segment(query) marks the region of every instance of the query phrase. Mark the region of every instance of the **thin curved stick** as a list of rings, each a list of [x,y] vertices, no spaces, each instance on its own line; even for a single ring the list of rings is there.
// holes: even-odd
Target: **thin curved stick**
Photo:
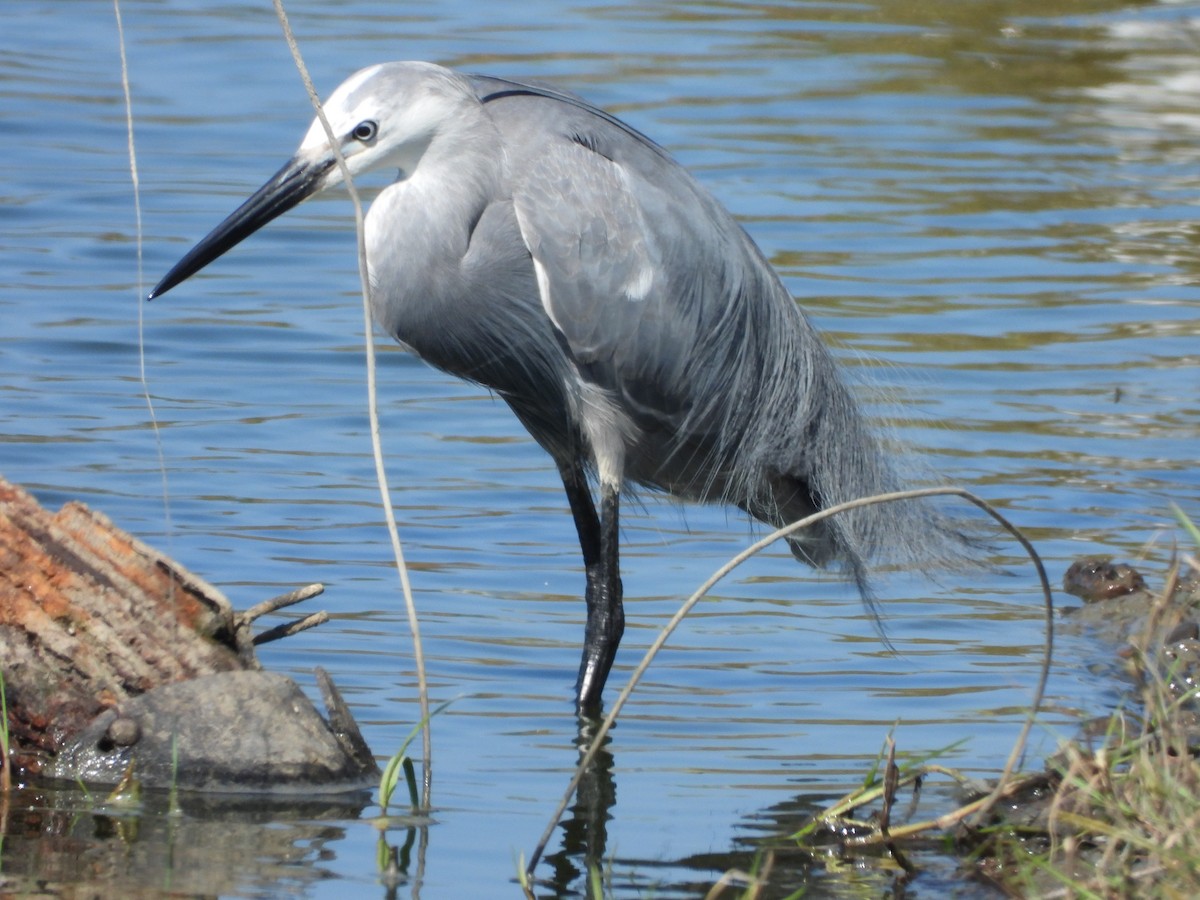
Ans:
[[[143,259],[144,232],[140,192],[140,175],[137,161],[132,96],[120,0],[113,0],[117,34],[127,135],[127,145],[135,218],[137,336],[138,352],[138,375],[143,399],[146,405],[153,435],[161,480],[165,538],[170,551],[173,532],[168,477],[161,433],[148,383],[146,368],[143,286],[144,282]],[[169,581],[169,590],[174,591],[174,579]]]
[[[718,582],[748,559],[778,540],[839,513],[870,505],[935,496],[958,496],[977,506],[994,519],[1019,542],[1034,564],[1043,590],[1045,622],[1044,652],[1040,674],[1030,710],[996,787],[976,811],[981,819],[1002,795],[1023,753],[1028,737],[1041,706],[1049,676],[1053,645],[1053,599],[1045,569],[1037,552],[1021,532],[987,502],[965,489],[950,487],[941,487],[888,493],[850,501],[830,507],[773,532],[740,552],[720,568],[693,593],[662,630],[630,677],[591,742],[526,867],[526,877],[532,881],[532,874],[581,780],[630,695],[666,641],[690,611]]]
[[[286,40],[311,102],[328,139],[354,208],[357,240],[358,266],[362,291],[364,322],[364,340],[367,366],[369,422],[376,474],[392,548],[405,601],[409,627],[413,640],[415,665],[417,673],[421,720],[426,723],[422,733],[422,749],[424,757],[422,804],[427,810],[431,805],[432,757],[428,692],[419,622],[407,568],[391,502],[383,454],[377,403],[377,371],[374,346],[363,210],[361,201],[350,172],[302,57],[281,0],[272,0]]]

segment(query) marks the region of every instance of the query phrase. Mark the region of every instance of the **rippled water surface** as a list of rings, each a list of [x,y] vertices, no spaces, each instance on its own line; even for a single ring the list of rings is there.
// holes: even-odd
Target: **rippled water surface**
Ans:
[[[738,3],[440,4],[293,1],[288,6],[310,69],[325,92],[358,67],[390,58],[424,58],[475,71],[558,80],[659,140],[740,218],[850,367],[873,414],[887,418],[933,472],[996,503],[1035,539],[1055,579],[1079,552],[1167,557],[1171,500],[1200,513],[1200,329],[1195,205],[1200,186],[1200,4],[1092,2]],[[269,3],[123,2],[142,206],[144,275],[139,262],[115,20],[110,4],[15,2],[0,33],[0,129],[5,147],[0,220],[0,472],[52,507],[78,497],[221,587],[240,608],[297,584],[324,581],[331,624],[264,649],[264,662],[312,687],[312,666],[323,665],[343,688],[378,755],[396,750],[418,716],[412,654],[370,459],[352,211],[344,195],[321,197],[284,218],[157,303],[140,303],[146,288],[292,153],[312,114]],[[859,781],[892,725],[902,751],[920,754],[958,742],[946,761],[984,776],[1002,767],[1036,679],[1042,636],[1038,595],[1015,547],[1001,542],[997,561],[1017,574],[898,578],[882,589],[889,653],[855,594],[776,551],[755,560],[717,587],[657,661],[617,727],[596,789],[600,813],[575,810],[539,872],[544,896],[583,894],[584,841],[600,842],[618,896],[700,895],[753,839]],[[530,852],[576,762],[571,693],[582,629],[582,579],[573,528],[553,467],[501,403],[380,341],[383,432],[393,496],[421,614],[433,699],[460,698],[434,722],[434,824],[418,836],[400,896],[514,896],[517,855]],[[112,881],[234,895],[373,896],[375,831],[352,809],[263,812],[191,818],[188,847],[222,846],[218,856],[170,856],[153,818],[134,841],[142,860]],[[624,569],[629,625],[609,692],[618,687],[680,601],[757,533],[738,512],[647,499],[624,518]],[[1113,688],[1087,672],[1095,646],[1064,637],[1036,750],[1047,750],[1080,711],[1102,710]],[[84,878],[71,853],[10,835],[1,868]],[[813,892],[880,892],[892,876],[872,869],[817,877]],[[158,430],[152,429],[139,378],[139,319]],[[931,897],[944,889],[936,864],[909,889]]]

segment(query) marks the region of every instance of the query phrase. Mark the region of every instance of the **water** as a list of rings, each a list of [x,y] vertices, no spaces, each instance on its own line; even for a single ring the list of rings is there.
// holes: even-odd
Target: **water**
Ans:
[[[1170,548],[1169,500],[1200,514],[1200,381],[1193,204],[1200,184],[1200,106],[1195,52],[1200,4],[880,2],[781,5],[293,2],[288,7],[316,82],[327,92],[354,68],[388,58],[424,58],[471,70],[560,80],[667,145],[746,225],[853,371],[874,414],[888,417],[932,471],[995,502],[1035,539],[1055,579],[1078,553],[1148,554],[1151,579]],[[289,156],[312,115],[268,3],[122,2],[134,103],[145,244],[139,275],[114,14],[107,4],[42,4],[8,3],[0,43],[5,174],[0,200],[0,471],[51,507],[78,497],[222,587],[240,608],[295,585],[323,581],[333,623],[264,650],[264,662],[312,687],[311,667],[324,665],[346,692],[376,753],[390,755],[418,718],[411,650],[370,463],[353,233],[347,200],[322,197],[289,215],[156,304],[138,302],[147,286]],[[859,780],[893,723],[902,752],[922,753],[966,739],[945,761],[985,776],[1001,768],[1035,681],[1041,637],[1039,599],[1015,547],[1003,543],[998,559],[1018,576],[898,580],[885,591],[886,630],[900,655],[887,653],[855,595],[834,580],[799,570],[784,551],[759,558],[718,587],[661,655],[618,726],[595,791],[615,795],[604,830],[618,896],[700,895],[764,829],[781,828]],[[501,404],[380,342],[384,437],[395,505],[418,596],[434,700],[461,698],[434,723],[436,823],[418,840],[401,896],[513,896],[517,855],[531,851],[576,759],[570,697],[582,627],[578,552],[554,470]],[[89,852],[116,855],[107,883],[252,896],[375,894],[375,831],[353,809],[193,812],[175,858],[152,815],[134,839],[90,837]],[[738,513],[648,501],[624,519],[628,629],[609,691],[616,690],[677,604],[755,533]],[[1104,709],[1113,687],[1087,673],[1097,648],[1064,636],[1037,750],[1048,750],[1076,712]],[[78,818],[46,812],[68,838],[8,836],[2,868],[80,879]],[[580,810],[539,871],[545,895],[583,893]],[[816,892],[884,890],[888,871],[851,869],[814,878]],[[932,860],[910,891],[935,896],[952,870]],[[152,430],[138,375],[139,316],[158,431]],[[796,860],[781,869],[780,891],[806,872]]]

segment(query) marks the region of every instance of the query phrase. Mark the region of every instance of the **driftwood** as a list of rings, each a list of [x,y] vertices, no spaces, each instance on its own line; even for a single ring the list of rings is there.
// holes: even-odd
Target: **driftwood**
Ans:
[[[153,714],[168,715],[173,694],[154,691],[183,681],[211,686],[211,702],[202,703],[192,690],[185,712],[190,719],[222,718],[226,732],[235,717],[238,731],[278,735],[286,717],[311,720],[308,742],[321,740],[330,729],[296,688],[278,685],[262,672],[253,645],[324,622],[327,614],[319,613],[253,637],[249,626],[257,617],[322,592],[318,584],[269,600],[240,615],[217,589],[79,502],[71,502],[53,514],[42,508],[30,494],[0,477],[0,668],[4,677],[13,772],[32,774],[62,770],[66,757],[88,757],[88,771],[96,771],[110,745],[138,744],[136,754],[153,781],[152,764],[171,752],[171,746],[151,745]],[[348,763],[331,750],[330,779],[375,767],[346,710],[331,705],[334,737],[345,747]],[[229,705],[233,684],[204,677],[238,672],[261,676],[236,685],[262,685],[263,695],[292,690],[297,700],[274,714],[272,703]],[[194,780],[206,784],[212,755],[193,738],[191,747],[201,771]],[[245,760],[247,776],[270,788],[273,776],[256,761]],[[237,747],[214,749],[228,767],[241,766]],[[88,744],[97,722],[118,721],[114,731]],[[280,770],[275,781],[287,780],[290,773]]]

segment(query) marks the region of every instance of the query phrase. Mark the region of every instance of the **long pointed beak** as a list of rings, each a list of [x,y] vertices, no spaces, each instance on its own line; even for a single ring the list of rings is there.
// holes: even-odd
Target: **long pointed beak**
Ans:
[[[186,254],[161,280],[147,296],[148,301],[155,299],[203,268],[266,224],[288,211],[326,185],[325,176],[333,165],[332,158],[322,158],[315,160],[298,155],[288,162],[266,183]]]

